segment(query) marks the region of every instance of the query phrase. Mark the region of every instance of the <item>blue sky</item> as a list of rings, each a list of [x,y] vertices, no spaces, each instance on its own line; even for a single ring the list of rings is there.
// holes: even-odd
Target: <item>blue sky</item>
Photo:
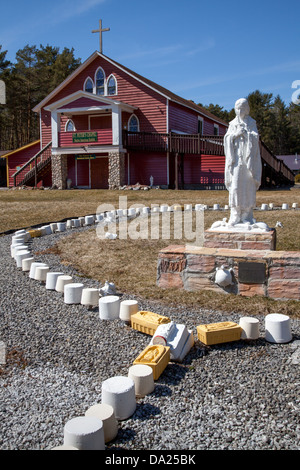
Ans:
[[[299,20],[300,16],[300,0],[250,0],[246,1],[158,0],[147,1],[143,0],[16,0],[12,2],[0,0],[0,42],[3,50],[8,50],[7,58],[14,62],[16,52],[26,45],[51,46],[74,48],[75,55],[83,61],[99,48],[99,34],[92,34],[92,29],[98,29],[99,19],[103,19],[103,28],[110,28],[109,32],[103,33],[103,51],[106,55],[185,98],[205,105],[210,103],[218,104],[226,109],[231,109],[238,98],[247,96],[252,91],[258,90],[280,96],[288,105],[292,99],[292,83],[300,78]]]

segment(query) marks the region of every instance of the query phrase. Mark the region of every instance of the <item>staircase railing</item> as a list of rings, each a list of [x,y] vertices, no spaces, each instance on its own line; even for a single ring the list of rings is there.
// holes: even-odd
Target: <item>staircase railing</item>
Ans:
[[[15,187],[23,184],[30,179],[34,177],[35,181],[35,186],[37,186],[37,179],[38,173],[51,159],[51,146],[52,142],[50,142],[35,155],[31,158],[17,171],[12,175]]]

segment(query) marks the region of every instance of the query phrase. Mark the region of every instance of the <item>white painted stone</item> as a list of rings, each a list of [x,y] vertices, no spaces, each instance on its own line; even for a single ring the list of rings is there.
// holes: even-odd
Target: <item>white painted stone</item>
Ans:
[[[64,300],[65,304],[79,304],[81,303],[82,291],[84,287],[85,286],[81,283],[66,283],[64,287]]]
[[[117,376],[109,378],[102,383],[102,403],[112,406],[115,416],[117,420],[123,420],[127,419],[135,413],[136,407],[135,389],[135,385],[132,379],[128,377],[120,376]]]
[[[150,207],[143,207],[142,212],[142,213],[146,215],[150,213],[151,210]]]
[[[293,203],[292,206],[293,210],[294,209],[298,208],[298,203]]]
[[[231,211],[230,215],[229,224],[233,226],[237,224],[249,222],[254,224],[253,214],[253,210],[256,206],[256,192],[261,185],[262,166],[259,145],[260,141],[255,120],[249,116],[250,107],[247,100],[243,98],[236,101],[235,106],[236,117],[230,122],[228,130],[224,137],[225,163],[225,185],[229,193],[229,206]]]
[[[282,314],[275,313],[266,315],[265,320],[265,337],[266,341],[273,343],[286,343],[292,340],[291,325],[289,316]]]
[[[131,318],[131,315],[138,312],[138,302],[135,300],[125,300],[120,302],[120,309],[119,316],[122,321],[129,323]]]
[[[85,221],[85,217],[79,217],[78,219],[80,222],[80,226],[84,226]]]
[[[56,284],[55,289],[57,292],[64,293],[64,288],[66,284],[72,283],[72,277],[68,275],[57,276],[57,280]]]
[[[261,210],[266,211],[270,208],[269,207],[268,204],[262,204],[261,206]]]
[[[184,210],[187,211],[192,211],[193,207],[191,204],[185,204],[184,206]]]
[[[195,204],[195,211],[199,211],[203,210],[203,204]]]
[[[241,338],[243,339],[247,339],[254,340],[259,338],[259,321],[257,318],[251,317],[241,317],[239,321],[239,325],[242,329]]]
[[[35,279],[35,271],[38,266],[40,267],[41,266],[47,266],[47,264],[46,263],[38,262],[35,262],[31,263],[31,265],[29,273],[29,278]]]
[[[224,205],[224,210],[228,210],[229,208],[229,206],[228,205]]]
[[[50,227],[52,231],[52,233],[55,233],[57,229],[57,223],[52,223],[51,222]]]
[[[117,436],[118,430],[118,423],[114,413],[114,410],[112,406],[107,404],[101,403],[92,406],[85,412],[85,416],[93,416],[101,420],[103,424],[105,443],[112,441]]]
[[[160,209],[158,206],[154,206],[152,209],[152,212],[157,213],[161,210]]]
[[[273,210],[274,208],[274,204],[273,203],[269,203],[269,209]]]
[[[105,450],[105,444],[104,435],[103,424],[101,420],[93,416],[82,416],[71,419],[67,422],[64,427],[64,445],[74,447],[80,450]]]
[[[289,204],[285,203],[282,204],[282,209],[284,210],[288,210],[289,208]]]
[[[168,210],[168,205],[161,205],[160,208],[160,212],[167,212]]]
[[[213,210],[220,210],[220,205],[218,204],[214,204],[213,206]]]
[[[35,280],[45,283],[46,281],[47,273],[48,273],[50,269],[49,266],[37,266],[35,270],[35,277],[34,275]]]
[[[57,281],[57,279],[59,276],[63,276],[64,273],[60,272],[48,272],[46,278],[46,286],[45,286],[47,290],[55,290]]]
[[[29,272],[30,270],[31,265],[34,261],[34,258],[32,257],[27,257],[29,258],[22,259],[22,271],[25,272]]]
[[[99,301],[99,289],[93,288],[84,288],[82,291],[81,300],[81,304],[90,307],[94,307],[98,305]]]
[[[129,208],[128,211],[128,216],[135,216],[136,214],[136,209],[134,208]]]
[[[18,240],[20,241],[13,241],[11,245],[10,246],[11,257],[14,258],[14,251],[15,247],[20,246],[28,246],[24,244],[23,240]]]
[[[66,228],[68,229],[72,229],[73,227],[72,220],[70,219],[68,219],[66,223]]]
[[[103,297],[99,299],[99,313],[100,319],[105,320],[114,320],[119,318],[120,306],[120,300],[118,296],[109,295]]]
[[[97,214],[96,217],[96,221],[98,222],[102,222],[100,221],[104,220],[104,215],[102,214]]]
[[[128,373],[128,377],[132,379],[134,383],[135,387],[135,395],[138,397],[143,397],[153,392],[155,386],[152,367],[142,364],[137,364],[130,367]]]
[[[40,231],[41,235],[42,236],[43,236],[47,235],[47,231],[46,228],[42,227],[41,226],[38,230]]]

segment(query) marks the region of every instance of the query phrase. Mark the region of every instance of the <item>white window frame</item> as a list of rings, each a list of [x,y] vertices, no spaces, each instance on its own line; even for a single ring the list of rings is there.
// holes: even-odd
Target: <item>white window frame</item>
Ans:
[[[106,94],[106,75],[102,67],[100,67],[102,66],[98,67],[95,73],[94,88],[95,94],[98,96],[106,96],[107,92]],[[98,95],[97,92],[97,75],[100,70],[102,71],[104,79],[104,85],[103,83],[104,91],[103,95]]]
[[[76,128],[73,120],[72,119],[68,119],[65,125],[65,132],[72,132],[76,131]],[[73,125],[73,129],[72,131],[68,131],[67,128],[69,123],[72,123]]]
[[[131,132],[140,132],[140,123],[138,117],[137,118],[136,114],[132,114],[128,120],[128,131]],[[130,122],[133,117],[135,117],[137,121],[137,127],[138,127],[137,131],[131,131],[130,128]]]
[[[202,133],[201,131],[200,135],[203,135],[204,127],[204,121],[203,117],[198,116],[198,130],[199,128],[199,120],[202,124]]]
[[[95,85],[93,79],[89,76],[88,76],[85,81],[84,83],[83,90],[84,91],[86,92],[86,85],[89,79],[91,81],[92,85],[92,89],[93,89],[92,93],[96,92],[95,91]]]
[[[117,83],[117,81],[115,76],[112,72],[112,75],[111,73],[107,79],[106,84],[106,92],[107,96],[114,96],[118,94]],[[111,80],[109,79],[113,78],[115,83],[115,93],[113,94],[109,94],[108,89],[109,80]]]

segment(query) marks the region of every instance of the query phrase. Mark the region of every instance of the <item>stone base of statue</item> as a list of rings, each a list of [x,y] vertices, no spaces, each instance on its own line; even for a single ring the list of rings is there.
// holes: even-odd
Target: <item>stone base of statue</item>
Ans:
[[[265,223],[256,223],[252,224],[248,223],[244,224],[242,223],[231,226],[223,222],[213,224],[212,227],[204,232],[204,246],[210,248],[221,248],[247,250],[276,250],[276,230],[269,228]]]

